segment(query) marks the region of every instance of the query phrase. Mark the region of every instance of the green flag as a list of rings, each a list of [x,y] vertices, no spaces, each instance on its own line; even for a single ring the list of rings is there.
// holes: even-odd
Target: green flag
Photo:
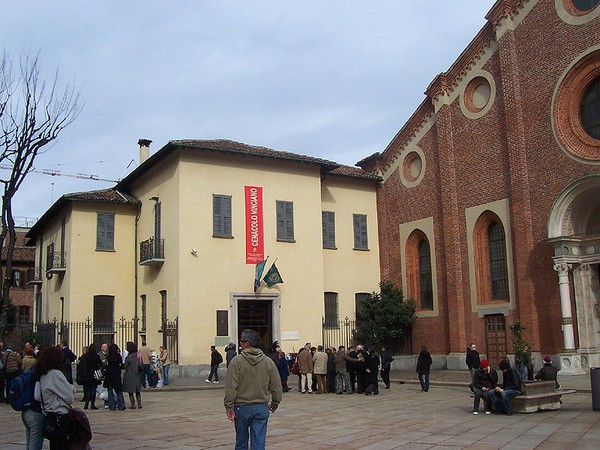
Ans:
[[[256,264],[255,271],[254,291],[255,293],[260,286],[261,280],[261,279],[264,269],[266,263],[266,259],[262,261],[261,261]],[[268,260],[268,255],[267,258]]]
[[[272,287],[274,285],[279,283],[283,283],[283,281],[279,272],[274,262],[268,271],[263,280],[267,285],[268,287]]]

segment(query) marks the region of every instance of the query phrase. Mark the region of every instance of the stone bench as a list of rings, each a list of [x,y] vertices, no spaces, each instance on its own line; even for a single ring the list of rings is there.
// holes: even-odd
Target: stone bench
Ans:
[[[521,395],[515,397],[511,400],[512,408],[515,413],[529,413],[547,410],[556,410],[560,409],[561,400],[561,396],[564,395],[576,393],[576,390],[560,389],[556,389],[556,383],[553,381],[537,381],[523,384]]]

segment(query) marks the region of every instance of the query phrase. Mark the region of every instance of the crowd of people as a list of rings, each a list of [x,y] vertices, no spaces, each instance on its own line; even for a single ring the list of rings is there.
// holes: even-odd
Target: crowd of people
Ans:
[[[117,344],[102,343],[99,348],[93,343],[83,349],[82,355],[77,358],[64,339],[59,345],[34,346],[29,342],[25,342],[21,351],[6,347],[0,341],[0,358],[2,365],[0,372],[0,401],[8,403],[11,382],[21,375],[31,372],[30,382],[34,398],[20,414],[25,427],[28,450],[40,450],[43,446],[44,437],[48,438],[51,450],[73,448],[73,439],[77,436],[75,420],[70,415],[78,383],[83,389],[83,409],[100,409],[96,404],[97,398],[104,400],[104,409],[126,411],[124,393],[129,394],[129,409],[142,409],[142,387],[152,387],[152,379],[155,374],[161,384],[168,385],[169,360],[166,349],[161,346],[155,358],[144,341],[140,348],[133,342],[127,342],[125,351],[121,351]],[[73,380],[73,364],[77,360],[76,376]]]

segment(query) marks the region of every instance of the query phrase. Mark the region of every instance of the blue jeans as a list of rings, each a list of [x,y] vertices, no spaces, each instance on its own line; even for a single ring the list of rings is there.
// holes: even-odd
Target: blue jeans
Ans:
[[[122,390],[113,389],[109,386],[108,388],[109,396],[108,395],[109,408],[114,411],[117,407],[120,411],[126,409],[125,404],[124,398]]]
[[[163,386],[169,384],[169,372],[170,364],[166,364],[168,365],[163,365]]]
[[[148,379],[148,375],[152,373],[150,364],[142,364],[144,365],[140,365],[141,369],[139,373],[140,383],[142,388],[149,387]]]
[[[428,391],[429,387],[429,373],[424,373],[426,374],[420,374],[418,375],[420,384],[423,391]]]
[[[499,393],[495,391],[494,395],[490,395],[489,397],[494,409],[499,411],[498,402],[501,398],[504,406],[504,412],[511,415],[513,411],[510,399],[515,397],[521,393],[516,390],[505,390]]]
[[[235,420],[236,440],[235,450],[248,450],[248,440],[250,437],[251,446],[251,450],[264,450],[266,446],[266,441],[267,425],[269,417],[269,410],[267,404],[252,404],[248,405],[234,405],[234,411],[236,416]]]
[[[26,450],[41,450],[43,446],[44,440],[43,434],[45,422],[45,416],[41,413],[29,409],[22,412],[21,416],[26,430]]]

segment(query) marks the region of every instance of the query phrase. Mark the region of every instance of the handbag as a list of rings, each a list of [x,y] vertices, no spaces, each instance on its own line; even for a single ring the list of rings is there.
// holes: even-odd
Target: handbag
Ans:
[[[95,380],[100,382],[104,381],[105,376],[104,375],[103,371],[100,369],[95,369],[93,373],[93,376]]]
[[[299,374],[299,366],[297,362],[294,362],[294,363],[291,370],[292,374],[297,375]]]
[[[68,442],[75,430],[74,424],[68,414],[61,414],[48,412],[45,417],[44,436],[47,439],[54,441]]]

